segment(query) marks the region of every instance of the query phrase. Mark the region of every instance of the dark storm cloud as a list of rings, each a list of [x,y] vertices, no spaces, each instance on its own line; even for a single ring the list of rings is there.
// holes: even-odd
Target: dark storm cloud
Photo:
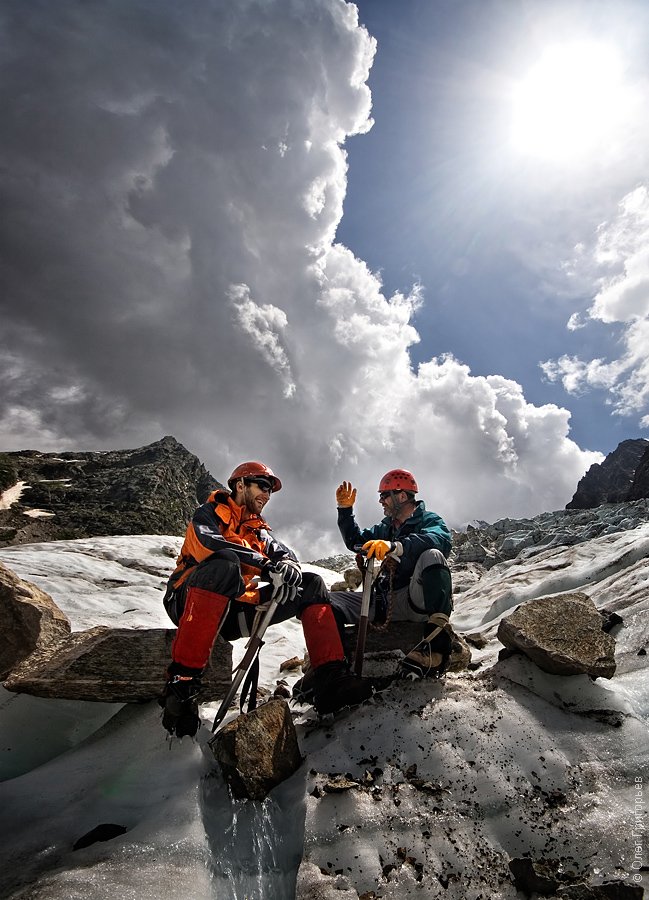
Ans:
[[[422,292],[385,298],[377,276],[334,239],[346,188],[345,137],[369,129],[370,95],[365,83],[375,47],[351,6],[339,0],[228,2],[63,1],[58,3],[10,2],[3,5],[0,88],[4,138],[0,150],[0,298],[3,326],[0,342],[0,419],[5,449],[133,446],[173,432],[222,479],[239,459],[263,458],[281,473],[286,489],[273,501],[272,520],[287,526],[299,545],[322,548],[333,520],[332,490],[343,476],[360,481],[360,513],[376,518],[376,481],[385,469],[401,464],[418,471],[422,488],[447,517],[529,512],[531,504],[559,504],[592,458],[569,441],[566,411],[527,404],[518,385],[497,376],[477,378],[450,356],[431,360],[415,374],[408,353],[418,337],[410,321]]]

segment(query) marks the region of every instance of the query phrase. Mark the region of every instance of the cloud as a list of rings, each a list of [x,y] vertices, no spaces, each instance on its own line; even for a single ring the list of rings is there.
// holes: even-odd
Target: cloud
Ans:
[[[6,5],[1,14],[5,43],[0,88],[4,137],[0,161],[0,268],[3,329],[0,339],[0,419],[4,448],[83,449],[135,446],[173,433],[221,479],[242,459],[263,458],[281,475],[285,487],[268,508],[270,520],[308,556],[342,548],[336,535],[333,490],[344,477],[359,484],[359,519],[370,525],[380,514],[375,487],[386,469],[402,465],[415,471],[426,501],[451,522],[532,513],[566,504],[585,468],[602,456],[582,451],[568,437],[568,411],[527,403],[519,385],[498,375],[478,377],[443,348],[416,370],[409,354],[419,339],[412,317],[426,299],[422,285],[386,296],[379,277],[335,239],[346,190],[345,139],[371,128],[371,99],[366,81],[376,47],[352,6],[339,0],[172,3],[165,0],[90,0],[80,3]]]
[[[261,355],[282,380],[284,398],[294,395],[296,386],[292,380],[290,362],[282,345],[281,334],[286,328],[288,319],[284,311],[270,304],[259,306],[250,297],[247,285],[234,285],[228,290],[227,295],[233,307],[234,318],[244,332],[250,337],[252,346],[256,347]]]
[[[577,394],[589,388],[603,389],[609,393],[609,401],[616,413],[628,416],[639,415],[642,428],[649,426],[649,359],[647,353],[649,337],[649,192],[646,185],[639,185],[619,202],[616,218],[599,226],[590,257],[591,267],[598,277],[599,288],[588,311],[589,319],[621,328],[620,342],[623,350],[619,358],[607,362],[600,358],[584,360],[576,356],[565,355],[556,360],[548,360],[541,364],[542,370],[551,381],[560,381],[569,393]],[[575,313],[569,320],[568,327],[574,329],[586,325],[584,318]],[[584,255],[581,247],[578,255]]]

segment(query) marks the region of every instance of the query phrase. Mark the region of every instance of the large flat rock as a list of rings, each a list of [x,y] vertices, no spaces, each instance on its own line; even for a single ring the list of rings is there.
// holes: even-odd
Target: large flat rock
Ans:
[[[44,697],[111,702],[140,702],[157,698],[162,691],[166,676],[166,668],[171,658],[171,646],[175,633],[175,629],[133,629],[98,626],[87,631],[72,633],[64,644],[59,644],[50,650],[35,653],[23,661],[4,683],[5,688],[11,691]],[[210,663],[203,679],[204,689],[201,695],[202,703],[224,696],[231,682],[232,656],[231,645],[219,638],[214,646]]]

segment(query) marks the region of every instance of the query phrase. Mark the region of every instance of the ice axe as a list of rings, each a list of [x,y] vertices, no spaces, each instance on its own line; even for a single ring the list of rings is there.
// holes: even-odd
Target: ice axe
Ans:
[[[354,663],[354,670],[357,675],[362,675],[365,648],[369,619],[369,611],[371,596],[371,591],[373,580],[375,559],[373,556],[366,558],[363,575],[363,588],[361,608],[361,613],[358,626],[358,633]]]
[[[258,619],[257,623],[253,629],[245,648],[244,656],[234,670],[231,686],[225,696],[214,719],[211,729],[214,733],[224,719],[241,683],[256,661],[264,642],[263,637],[269,625],[279,604],[282,592],[281,587],[273,590],[270,603],[264,615]],[[209,740],[210,748],[215,743],[216,737]]]

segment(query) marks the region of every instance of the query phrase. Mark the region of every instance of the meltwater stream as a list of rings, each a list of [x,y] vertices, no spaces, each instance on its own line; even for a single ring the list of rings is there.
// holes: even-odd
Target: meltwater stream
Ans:
[[[211,853],[212,897],[216,900],[291,900],[295,895],[297,870],[302,860],[306,811],[306,775],[303,766],[296,774],[273,790],[271,796],[262,801],[241,800],[233,799],[219,771],[213,769],[203,779],[201,805],[203,822]]]

